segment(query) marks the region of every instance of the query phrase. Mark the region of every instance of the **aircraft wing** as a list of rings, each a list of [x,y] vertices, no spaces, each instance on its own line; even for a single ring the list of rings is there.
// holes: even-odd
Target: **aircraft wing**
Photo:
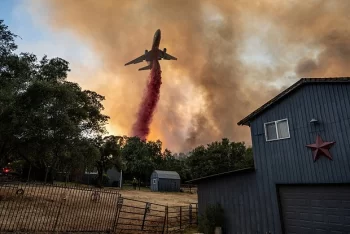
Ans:
[[[131,64],[136,64],[144,61],[145,59],[145,55],[141,55],[141,56],[125,64],[125,66]]]
[[[177,58],[165,52],[165,54],[162,50],[161,52],[163,55],[162,59],[163,58],[165,60],[177,60]]]

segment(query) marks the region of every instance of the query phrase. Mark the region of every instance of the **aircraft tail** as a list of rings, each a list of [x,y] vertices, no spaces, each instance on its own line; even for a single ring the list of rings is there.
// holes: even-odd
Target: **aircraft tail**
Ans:
[[[149,65],[138,69],[139,71],[142,70],[150,70],[151,68],[151,66]]]

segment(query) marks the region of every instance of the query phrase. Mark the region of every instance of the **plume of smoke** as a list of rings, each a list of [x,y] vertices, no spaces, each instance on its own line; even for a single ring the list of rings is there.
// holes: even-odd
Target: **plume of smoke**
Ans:
[[[235,126],[239,120],[279,92],[279,88],[272,88],[270,84],[283,78],[286,72],[293,72],[298,76],[346,76],[350,59],[350,29],[348,25],[350,14],[350,1],[326,1],[322,0],[300,1],[278,1],[268,0],[244,1],[188,0],[166,1],[160,0],[142,1],[113,0],[97,1],[91,0],[77,1],[67,1],[53,0],[40,3],[48,6],[50,12],[48,21],[53,28],[70,30],[84,42],[90,44],[103,60],[102,70],[117,77],[118,81],[111,88],[109,82],[96,87],[96,90],[106,96],[106,111],[111,117],[112,124],[117,125],[122,132],[129,132],[132,124],[130,120],[134,119],[141,98],[134,93],[142,93],[146,80],[136,79],[140,76],[136,67],[128,67],[124,69],[121,65],[139,55],[150,46],[152,36],[155,29],[161,28],[164,36],[160,46],[167,47],[169,53],[179,57],[177,62],[162,62],[163,78],[163,90],[157,111],[151,126],[153,137],[160,138],[166,147],[176,151],[188,150],[199,144],[204,144],[225,137],[235,141],[250,141],[249,128]],[[260,63],[247,62],[243,63],[241,58],[246,46],[253,51],[266,48],[264,60],[268,60],[272,63],[262,67]],[[254,48],[252,44],[244,45],[249,38],[259,38],[263,41]],[[201,101],[196,104],[198,108],[186,110],[180,106],[192,106],[194,97],[200,97]],[[183,92],[189,87],[193,87],[193,93]],[[163,122],[168,120],[170,125]],[[252,27],[255,21],[257,26]]]
[[[161,69],[158,60],[154,60],[152,64],[152,68],[150,74],[150,79],[146,89],[146,91],[140,106],[136,121],[133,126],[132,133],[133,136],[138,136],[142,140],[146,140],[147,136],[148,136],[150,131],[149,127],[160,96],[161,76]]]

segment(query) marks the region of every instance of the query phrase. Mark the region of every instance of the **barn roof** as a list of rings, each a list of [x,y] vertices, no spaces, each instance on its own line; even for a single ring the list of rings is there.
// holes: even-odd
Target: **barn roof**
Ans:
[[[255,117],[273,105],[278,101],[284,98],[296,90],[300,87],[306,84],[317,83],[346,83],[350,82],[350,77],[335,77],[333,78],[302,78],[291,86],[276,96],[256,110],[237,123],[239,125],[248,125],[249,127],[249,122]]]
[[[246,172],[254,172],[255,170],[255,168],[253,167],[248,167],[250,168],[245,168],[237,170],[234,170],[226,172],[216,174],[207,176],[194,179],[186,182],[187,183],[195,183],[203,180],[210,179],[216,177],[220,177],[234,174],[238,174]]]
[[[156,174],[157,172],[158,178],[169,179],[180,179],[180,175],[175,171],[167,171],[155,170]]]

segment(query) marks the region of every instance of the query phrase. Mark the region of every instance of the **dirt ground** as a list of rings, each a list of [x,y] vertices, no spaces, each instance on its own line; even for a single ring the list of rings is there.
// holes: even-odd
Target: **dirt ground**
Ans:
[[[196,193],[190,194],[192,193],[180,193],[182,192],[174,193],[156,192],[152,192],[148,190],[134,190],[128,189],[126,190],[120,190],[120,194],[121,193],[123,197],[154,203],[160,204],[162,205],[177,206],[184,206],[188,205],[192,203],[197,203],[198,199],[197,195]]]

